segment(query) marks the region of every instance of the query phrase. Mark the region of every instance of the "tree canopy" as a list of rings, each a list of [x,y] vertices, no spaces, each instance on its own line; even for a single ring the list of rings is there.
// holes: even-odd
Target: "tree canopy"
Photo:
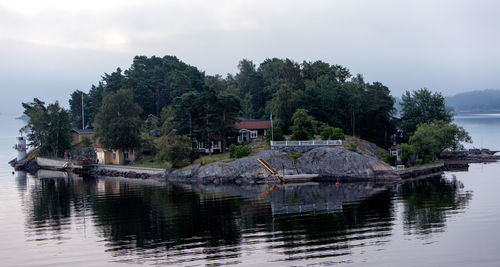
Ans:
[[[451,123],[453,114],[445,105],[445,100],[441,93],[433,93],[424,87],[423,89],[411,92],[407,91],[403,95],[401,104],[402,108],[401,115],[401,125],[400,125],[403,141],[408,140],[410,136],[414,133],[419,125],[425,123],[430,123],[436,120],[440,120],[446,123]]]
[[[409,143],[400,145],[400,150],[402,152],[405,163],[413,156],[413,157],[422,161],[422,163],[427,163],[437,159],[442,151],[449,149],[454,150],[463,148],[461,142],[471,142],[471,138],[463,128],[451,123],[440,120],[427,123],[420,124],[415,132],[409,139]]]
[[[28,116],[29,120],[26,126],[21,129],[21,131],[27,134],[29,145],[39,149],[39,153],[42,155],[53,156],[63,156],[65,150],[70,147],[71,137],[70,117],[68,112],[64,109],[60,107],[58,102],[45,106],[45,103],[35,97],[32,103],[22,103],[24,110],[24,114]]]
[[[130,149],[137,148],[140,143],[139,133],[141,129],[142,121],[139,115],[142,111],[139,105],[134,102],[132,92],[129,90],[120,89],[120,90],[107,94],[103,100],[101,107],[95,118],[94,126],[97,138],[100,143],[107,148],[118,149]]]
[[[210,141],[215,136],[223,136],[223,142],[232,142],[231,136],[235,133],[234,122],[238,120],[253,119],[267,119],[273,113],[276,127],[280,127],[285,134],[291,134],[292,116],[298,109],[307,109],[309,115],[318,121],[340,129],[346,134],[357,136],[387,148],[391,137],[396,131],[394,100],[386,86],[379,82],[367,83],[361,74],[352,75],[349,69],[342,66],[319,61],[298,63],[290,59],[270,58],[258,64],[245,58],[238,63],[238,72],[234,75],[208,75],[194,67],[183,62],[174,56],[155,57],[136,56],[128,69],[123,70],[119,68],[110,73],[104,73],[101,80],[91,88],[88,93],[76,91],[71,95],[70,106],[74,126],[81,125],[81,94],[84,98],[86,121],[93,123],[100,106],[105,96],[121,89],[131,89],[134,102],[141,107],[140,117],[144,119],[150,114],[159,117],[164,129],[177,129],[179,133],[200,141]],[[411,94],[407,92],[403,99],[405,106],[401,123],[406,141],[415,130],[418,124],[438,119],[449,121],[450,115],[445,109],[440,110],[442,97],[438,94],[431,94],[426,88]],[[162,112],[166,107],[170,112]],[[161,118],[165,114],[169,118]]]
[[[308,140],[313,139],[314,135],[316,131],[316,125],[317,123],[312,116],[308,115],[308,111],[304,109],[298,109],[293,115],[292,120],[293,124],[291,128],[292,132],[292,140]]]

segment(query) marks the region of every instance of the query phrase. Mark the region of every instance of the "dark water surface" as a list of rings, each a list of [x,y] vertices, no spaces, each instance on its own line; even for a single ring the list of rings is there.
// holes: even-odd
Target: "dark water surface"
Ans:
[[[12,149],[15,134],[7,131],[0,138],[0,266],[84,266],[123,265],[163,265],[168,264],[185,266],[224,265],[297,266],[333,265],[348,266],[500,266],[500,256],[497,241],[500,237],[500,163],[486,164],[472,164],[468,172],[451,172],[431,179],[411,181],[389,188],[371,183],[341,184],[315,184],[276,186],[213,186],[181,187],[167,184],[131,182],[123,179],[83,179],[79,177],[61,175],[57,178],[35,177],[21,173],[12,174],[12,169],[5,163],[16,155]]]

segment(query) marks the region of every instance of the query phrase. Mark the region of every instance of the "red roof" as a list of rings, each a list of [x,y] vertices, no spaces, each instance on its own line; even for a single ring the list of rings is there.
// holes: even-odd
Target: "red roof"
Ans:
[[[271,121],[263,120],[249,120],[245,121],[237,122],[235,126],[239,129],[257,130],[260,129],[267,129],[271,127]]]

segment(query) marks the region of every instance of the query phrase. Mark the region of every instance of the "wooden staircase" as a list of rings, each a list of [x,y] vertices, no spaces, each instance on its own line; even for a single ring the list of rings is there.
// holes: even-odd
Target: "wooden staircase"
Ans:
[[[270,164],[263,159],[259,158],[256,160],[263,165],[270,173],[274,175],[277,174],[277,170],[273,168]]]

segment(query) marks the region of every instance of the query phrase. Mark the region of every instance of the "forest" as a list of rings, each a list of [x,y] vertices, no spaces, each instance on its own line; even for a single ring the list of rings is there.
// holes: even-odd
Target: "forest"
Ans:
[[[86,92],[77,90],[72,93],[69,101],[71,118],[74,128],[80,128],[82,124],[81,110],[82,96],[85,110],[85,125],[98,125],[96,118],[106,97],[121,90],[127,90],[132,95],[134,108],[143,121],[151,114],[159,118],[157,123],[148,127],[161,129],[163,134],[168,134],[172,129],[176,129],[178,134],[209,142],[212,136],[222,136],[224,141],[231,141],[230,137],[235,134],[234,123],[239,120],[254,119],[262,119],[269,120],[272,114],[274,126],[286,134],[291,134],[292,116],[297,109],[304,109],[318,124],[326,125],[342,129],[344,133],[362,138],[387,148],[391,143],[391,136],[396,133],[397,120],[395,118],[394,99],[390,94],[388,87],[379,82],[365,82],[361,74],[352,75],[349,69],[339,65],[333,65],[320,61],[299,63],[289,59],[269,58],[257,65],[250,60],[243,59],[238,64],[238,72],[234,75],[207,75],[196,67],[185,63],[174,56],[155,57],[136,56],[128,69],[124,70],[118,68],[110,73],[104,73],[100,80]]]
[[[457,94],[452,96],[446,96],[446,105],[454,109],[455,113],[466,112],[500,112],[500,90],[490,89],[486,89],[488,90],[474,91]]]

